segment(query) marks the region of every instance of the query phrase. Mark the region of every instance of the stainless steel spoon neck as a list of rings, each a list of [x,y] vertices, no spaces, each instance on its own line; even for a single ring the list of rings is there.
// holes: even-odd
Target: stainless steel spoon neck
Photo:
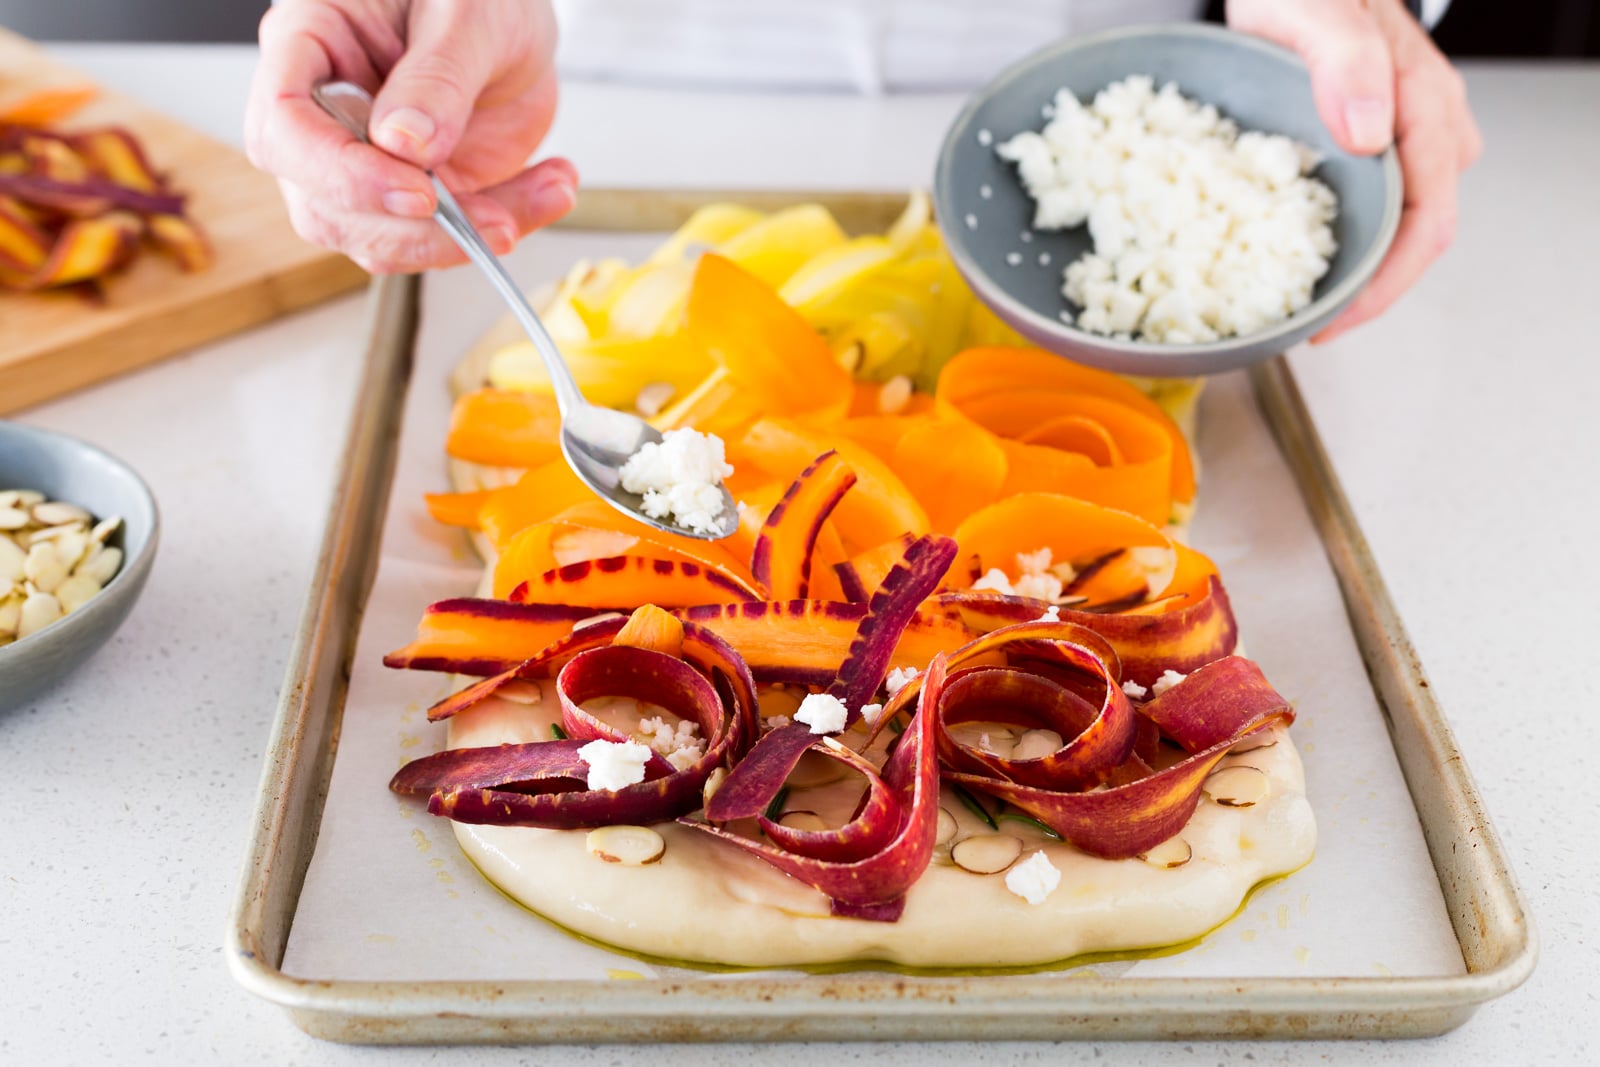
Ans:
[[[547,372],[563,422],[588,405],[556,344],[516,283],[470,222],[453,196],[436,175],[430,175],[436,193],[437,205],[434,217],[475,265],[480,268],[507,304],[533,345]]]

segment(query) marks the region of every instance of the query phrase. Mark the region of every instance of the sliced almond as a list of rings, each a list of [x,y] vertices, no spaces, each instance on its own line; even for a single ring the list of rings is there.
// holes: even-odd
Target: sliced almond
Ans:
[[[86,556],[93,543],[90,539],[87,531],[80,526],[67,528],[53,540],[53,547],[58,559],[69,571],[75,568]]]
[[[911,379],[904,375],[898,375],[886,381],[880,390],[878,398],[878,407],[881,414],[892,415],[901,413],[912,399],[913,385]]]
[[[88,511],[76,505],[61,501],[48,501],[32,506],[32,516],[34,521],[45,526],[52,526],[75,522],[88,523],[92,521],[92,517]]]
[[[778,823],[783,826],[801,831],[816,832],[826,830],[828,826],[816,812],[805,810],[793,810],[784,812],[779,818]]]
[[[1267,796],[1269,789],[1268,779],[1261,770],[1248,766],[1232,766],[1216,771],[1207,778],[1203,786],[1204,792],[1219,804],[1232,807],[1247,807],[1256,804]]]
[[[708,804],[726,779],[728,774],[726,768],[721,766],[714,768],[704,783],[702,795],[703,804]]]
[[[644,385],[637,395],[635,405],[639,413],[647,418],[653,417],[661,411],[671,399],[676,391],[676,387],[670,382],[657,381]]]
[[[1023,845],[1020,839],[1011,835],[990,833],[971,836],[955,843],[951,850],[952,861],[963,869],[976,874],[994,874],[1003,871],[1012,865],[1020,855]]]
[[[11,508],[17,506],[21,498],[22,490],[10,489],[5,490],[0,490],[0,508]]]
[[[1018,739],[1010,758],[1014,760],[1029,760],[1042,758],[1059,750],[1063,744],[1063,739],[1059,733],[1046,729],[1031,729],[1023,732]]]
[[[1238,754],[1272,747],[1278,742],[1277,734],[1271,730],[1259,730],[1246,737],[1229,749],[1229,754]]]
[[[52,545],[47,542],[34,544],[29,550],[24,562],[24,577],[33,583],[38,590],[45,593],[53,593],[70,572],[67,566],[61,562]]]
[[[19,530],[27,526],[30,521],[29,513],[18,507],[10,506],[0,508],[0,530]]]
[[[8,537],[0,536],[0,591],[9,591],[10,586],[24,577],[24,565],[28,554]]]
[[[90,537],[95,543],[104,544],[122,523],[123,519],[119,516],[112,516],[98,522],[90,532]]]
[[[958,823],[954,814],[944,807],[939,807],[937,816],[936,845],[948,845],[954,838],[958,830]]]
[[[110,582],[120,568],[123,558],[123,551],[115,547],[105,546],[92,553],[78,565],[75,573],[81,574],[98,582],[103,586]]]
[[[1002,758],[1011,758],[1018,738],[1018,732],[1014,729],[996,724],[966,723],[951,728],[950,733],[957,742],[985,753]]]
[[[1160,868],[1170,869],[1183,866],[1191,860],[1193,853],[1192,848],[1187,841],[1180,837],[1173,837],[1139,854],[1139,858],[1150,865]]]
[[[64,524],[40,527],[36,527],[27,531],[24,535],[29,545],[42,541],[52,541],[61,536],[76,531],[80,532],[86,529],[86,524],[79,522],[70,522]]]
[[[102,591],[102,586],[87,576],[77,574],[64,579],[57,587],[54,594],[58,600],[64,613],[69,614],[81,607]]]
[[[0,596],[0,638],[16,636],[20,623],[20,616],[23,598],[15,595],[9,596]]]
[[[640,866],[658,861],[664,853],[665,843],[660,834],[647,827],[627,825],[612,825],[591,830],[586,837],[586,847],[591,854],[606,862],[619,863],[628,866]]]
[[[542,700],[542,691],[537,682],[527,681],[511,681],[496,690],[495,695],[501,698],[517,704],[530,706],[540,704]]]
[[[23,602],[20,611],[17,633],[18,640],[25,638],[58,620],[62,614],[60,602],[52,595],[44,592],[31,593]]]
[[[859,367],[862,361],[864,353],[864,347],[858,340],[833,353],[835,360],[844,370],[854,373]]]

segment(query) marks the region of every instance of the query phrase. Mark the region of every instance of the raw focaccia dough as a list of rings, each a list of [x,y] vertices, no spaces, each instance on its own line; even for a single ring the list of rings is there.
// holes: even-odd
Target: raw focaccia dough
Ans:
[[[1220,766],[1243,764],[1259,767],[1271,782],[1267,798],[1248,808],[1226,808],[1204,797],[1181,835],[1194,849],[1190,863],[1175,869],[1158,868],[1138,859],[1108,861],[1091,857],[1009,820],[1000,829],[1023,839],[1023,858],[1042,848],[1062,874],[1060,885],[1042,905],[1031,905],[1005,888],[1004,874],[979,876],[936,860],[909,892],[904,916],[895,924],[831,917],[824,896],[759,859],[676,823],[656,825],[667,845],[660,862],[635,868],[605,862],[587,852],[585,831],[453,824],[460,845],[481,871],[510,896],[569,929],[628,951],[681,961],[764,966],[879,960],[920,967],[1035,966],[1087,953],[1170,945],[1198,937],[1231,917],[1254,884],[1303,866],[1312,856],[1316,834],[1300,761],[1286,730],[1274,729],[1275,744],[1228,756]],[[493,698],[450,721],[452,748],[546,739],[559,706],[549,690],[534,706]],[[958,838],[989,829],[948,794],[942,804],[959,822]],[[789,808],[807,805],[792,791]]]

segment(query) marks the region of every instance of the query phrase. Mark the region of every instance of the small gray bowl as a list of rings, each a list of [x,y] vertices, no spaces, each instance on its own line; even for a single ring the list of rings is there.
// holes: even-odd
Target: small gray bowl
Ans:
[[[159,521],[157,505],[147,486],[131,468],[98,448],[72,437],[0,420],[0,489],[31,488],[87,509],[97,518],[121,515],[124,524],[108,541],[124,550],[123,566],[101,593],[61,620],[19,641],[0,648],[0,712],[25,704],[56,684],[93,655],[121,625],[141,593],[150,572],[158,543]]]
[[[971,99],[948,132],[937,162],[934,200],[940,227],[956,265],[976,294],[1009,324],[1041,347],[1094,366],[1136,375],[1181,376],[1221,372],[1268,358],[1303,340],[1329,323],[1373,275],[1397,231],[1402,207],[1402,178],[1393,147],[1374,157],[1352,156],[1339,149],[1316,112],[1307,68],[1294,54],[1261,40],[1203,23],[1124,28],[1062,41],[1018,61]],[[1214,105],[1243,129],[1284,134],[1309,145],[1324,157],[1315,174],[1338,194],[1339,212],[1333,225],[1338,251],[1307,306],[1289,318],[1254,334],[1198,344],[1122,341],[1077,329],[1058,318],[1063,310],[1077,311],[1060,292],[1064,267],[1093,247],[1086,226],[1056,233],[1032,230],[1033,204],[1012,165],[999,157],[994,147],[1020,132],[1041,129],[1046,120],[1043,110],[1064,87],[1085,101],[1111,82],[1144,73],[1160,84],[1173,80],[1187,97]],[[1022,254],[1020,264],[1007,261],[1013,252]]]

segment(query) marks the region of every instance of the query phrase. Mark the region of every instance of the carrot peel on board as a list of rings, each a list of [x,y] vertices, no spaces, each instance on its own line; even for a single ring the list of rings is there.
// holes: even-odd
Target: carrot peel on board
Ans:
[[[41,92],[0,110],[0,288],[19,290],[67,289],[93,285],[127,265],[144,243],[168,255],[184,273],[203,270],[213,261],[213,248],[200,226],[186,213],[186,201],[153,166],[136,137],[128,130],[112,127],[64,133],[45,128],[74,111],[92,95],[92,89]]]

